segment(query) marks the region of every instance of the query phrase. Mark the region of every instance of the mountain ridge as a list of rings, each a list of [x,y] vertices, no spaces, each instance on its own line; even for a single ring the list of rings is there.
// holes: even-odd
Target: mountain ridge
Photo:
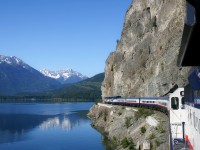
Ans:
[[[82,81],[83,80],[88,79],[88,77],[84,75],[79,72],[76,71],[72,69],[69,69],[54,71],[46,69],[43,69],[39,71],[41,72],[41,73],[46,76],[57,80],[58,81],[62,84],[70,84]]]
[[[71,85],[67,85],[55,90],[53,93],[54,97],[57,97],[65,99],[74,99],[78,100],[79,99],[96,100],[100,100],[101,98],[101,85],[104,79],[104,73],[100,73],[92,77],[87,79]]]
[[[23,92],[35,92],[46,91],[58,88],[60,85],[60,83],[52,78],[46,77],[38,71],[27,64],[20,59],[14,56],[6,56],[0,55],[0,94],[15,94]]]
[[[51,71],[53,78],[46,76],[37,70],[33,68],[24,62],[20,59],[14,56],[6,56],[0,55],[0,95],[9,98],[9,96],[19,99],[22,98],[45,98],[55,100],[53,99],[57,98],[68,101],[72,100],[93,101],[101,99],[101,84],[104,78],[104,73],[100,73],[90,78],[87,77],[78,72],[71,69],[66,70],[62,70],[58,72]],[[68,80],[70,75],[78,75],[82,80],[75,83],[62,84],[55,79],[56,78],[58,79],[63,73]],[[60,72],[60,75],[56,74]],[[46,69],[47,73],[49,73]]]

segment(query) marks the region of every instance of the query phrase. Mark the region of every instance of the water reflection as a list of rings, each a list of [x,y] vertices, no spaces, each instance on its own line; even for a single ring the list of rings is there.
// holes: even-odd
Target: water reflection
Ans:
[[[11,143],[20,141],[24,141],[30,138],[29,136],[29,132],[33,131],[35,129],[39,129],[46,130],[52,128],[63,129],[66,131],[68,131],[75,127],[79,126],[84,123],[90,121],[86,118],[82,118],[79,114],[80,113],[73,113],[71,114],[48,115],[44,115],[26,114],[0,114],[0,144],[5,143]]]
[[[42,124],[39,125],[39,129],[40,128],[44,130],[46,130],[52,128],[60,128],[64,130],[69,131],[73,128],[82,125],[80,124],[84,124],[87,121],[89,120],[85,118],[81,118],[78,114],[78,113],[76,114],[64,115],[60,115],[54,118],[50,118],[42,123]]]
[[[0,143],[7,143],[19,141],[24,140],[28,138],[26,134],[26,133],[34,128],[40,124],[45,120],[53,116],[34,115],[28,114],[0,114]]]

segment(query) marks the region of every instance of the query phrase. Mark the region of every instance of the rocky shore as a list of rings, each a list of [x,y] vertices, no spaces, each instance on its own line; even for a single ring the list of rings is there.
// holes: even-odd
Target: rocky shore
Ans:
[[[87,115],[92,121],[92,126],[101,132],[104,136],[104,142],[109,143],[107,149],[112,150],[124,150],[141,149],[148,148],[152,150],[169,150],[169,119],[167,115],[161,112],[149,109],[129,107],[125,106],[120,106],[98,103],[92,107]]]

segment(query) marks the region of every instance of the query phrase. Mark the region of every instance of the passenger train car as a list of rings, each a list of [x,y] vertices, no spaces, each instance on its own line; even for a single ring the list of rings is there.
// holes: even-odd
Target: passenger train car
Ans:
[[[104,98],[104,102],[108,104],[118,105],[122,105],[138,107],[143,107],[156,109],[166,113],[168,112],[168,99],[170,98],[166,97],[137,97],[127,98],[123,98],[120,96],[114,96],[112,97],[106,97]]]

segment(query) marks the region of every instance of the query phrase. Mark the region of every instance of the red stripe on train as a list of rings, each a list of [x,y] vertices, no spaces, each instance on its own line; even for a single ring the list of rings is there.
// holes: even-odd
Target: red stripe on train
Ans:
[[[186,135],[186,142],[188,143],[189,147],[190,150],[194,150],[194,149],[189,139],[188,135]]]

